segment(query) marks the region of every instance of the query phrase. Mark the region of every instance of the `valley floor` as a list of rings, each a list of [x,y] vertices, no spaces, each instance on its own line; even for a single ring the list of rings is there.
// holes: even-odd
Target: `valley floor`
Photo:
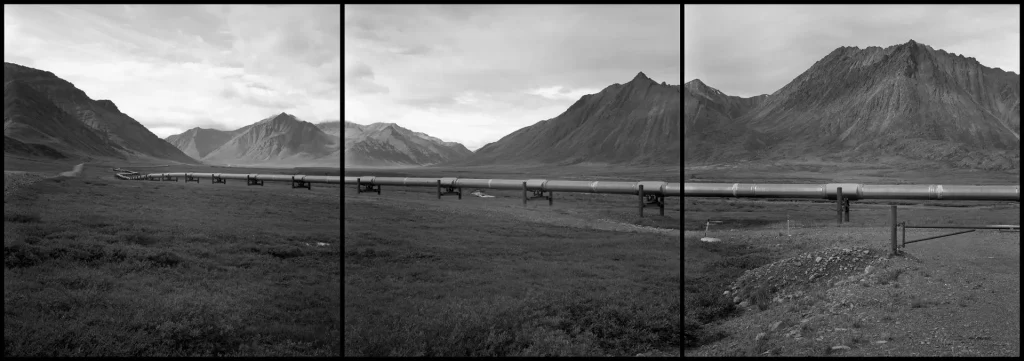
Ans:
[[[1020,255],[1019,232],[979,231],[906,245],[903,256],[886,258],[889,236],[887,205],[853,205],[849,223],[836,227],[834,205],[802,202],[718,199],[687,199],[686,211],[684,293],[686,356],[831,355],[862,356],[1020,356]],[[900,205],[899,219],[915,224],[1019,224],[1019,204],[990,202],[983,206]],[[908,240],[951,233],[956,230],[909,229]],[[721,242],[702,242],[706,219],[722,220],[706,233]]]
[[[5,167],[4,232],[5,356],[341,356],[340,186],[316,184],[311,190],[290,188],[288,183],[266,182],[266,186],[247,187],[243,181],[224,184],[115,180],[111,168],[119,164],[87,164],[76,175],[73,163],[56,165],[24,163],[28,173]]]
[[[384,186],[380,192],[357,194],[355,186],[345,186],[345,356],[680,356],[679,262],[679,203],[666,206],[666,216],[637,217],[636,198],[628,196],[556,193],[553,207],[545,200],[531,200],[526,208],[521,204],[521,192],[482,190],[496,198],[475,197],[468,188],[460,201],[454,194],[438,199],[434,188]]]

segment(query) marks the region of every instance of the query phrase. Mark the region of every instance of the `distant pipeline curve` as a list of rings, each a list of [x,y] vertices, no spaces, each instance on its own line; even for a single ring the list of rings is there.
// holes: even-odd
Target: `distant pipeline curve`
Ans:
[[[1019,185],[878,185],[851,183],[805,184],[763,184],[741,183],[684,183],[683,197],[786,198],[812,198],[836,200],[839,187],[843,198],[850,200],[882,199],[889,200],[957,200],[980,201],[1020,201]]]
[[[357,186],[359,192],[376,192],[380,195],[381,186],[436,187],[438,198],[446,194],[457,194],[460,200],[462,195],[461,188],[480,188],[523,191],[523,205],[531,198],[543,198],[549,200],[549,205],[553,204],[554,192],[600,193],[613,194],[639,195],[639,211],[642,218],[645,204],[658,205],[661,215],[664,215],[665,197],[680,196],[680,183],[672,183],[660,181],[623,182],[619,181],[577,181],[534,179],[477,179],[450,177],[436,178],[387,177],[365,176],[356,177],[346,176],[344,184]],[[527,197],[527,191],[533,191],[533,197]]]
[[[112,168],[116,172],[115,177],[122,180],[177,181],[179,177],[184,177],[186,182],[194,182],[198,183],[200,179],[211,179],[211,183],[219,183],[226,184],[227,179],[246,180],[247,185],[256,185],[263,186],[265,181],[292,182],[292,188],[302,188],[311,189],[311,183],[332,184],[341,184],[341,176],[284,175],[276,174],[242,174],[181,172],[144,174],[120,168]]]

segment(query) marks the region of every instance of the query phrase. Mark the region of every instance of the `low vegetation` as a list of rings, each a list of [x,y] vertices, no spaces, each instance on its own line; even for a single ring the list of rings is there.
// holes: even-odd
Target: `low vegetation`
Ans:
[[[86,178],[51,179],[25,186],[4,207],[4,273],[5,295],[4,356],[128,356],[341,356],[340,279],[340,205],[337,187],[294,190],[281,184],[247,188],[244,183],[227,184],[117,181],[101,176],[98,167],[85,167]]]
[[[345,275],[345,355],[378,357],[401,356],[632,356],[654,352],[680,353],[679,238],[655,234],[594,231],[527,222],[501,217],[450,217],[429,207],[401,208],[373,202],[351,203],[346,197],[346,207],[353,207],[346,217],[344,257]]]

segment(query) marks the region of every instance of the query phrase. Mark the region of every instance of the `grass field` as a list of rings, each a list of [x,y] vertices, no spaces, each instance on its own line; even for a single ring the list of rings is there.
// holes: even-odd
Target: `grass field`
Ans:
[[[115,180],[111,168],[128,164],[87,164],[81,177],[57,177],[26,185],[4,200],[5,356],[341,356],[340,186],[315,184],[311,190],[290,188],[289,183],[267,182],[265,186],[250,187],[236,180],[225,184]],[[17,160],[4,169],[56,174],[72,169],[70,164],[51,164]],[[154,172],[203,169],[181,167],[150,168]],[[257,173],[264,170],[234,168],[229,173]]]
[[[889,237],[889,204],[898,204],[898,219],[912,225],[1019,224],[1020,208],[1017,202],[881,201],[851,201],[850,221],[837,226],[835,201],[797,199],[691,198],[684,200],[684,341],[688,356],[828,355],[840,352],[863,356],[904,355],[1003,355],[1019,353],[1019,342],[996,343],[1004,338],[988,335],[955,344],[952,348],[926,344],[931,338],[910,330],[902,337],[869,339],[867,335],[890,335],[892,322],[903,321],[904,327],[924,329],[926,320],[948,320],[992,318],[999,319],[1020,292],[1000,286],[1006,281],[1019,283],[1019,234],[988,231],[908,245],[908,253],[931,258],[920,262],[904,261],[920,272],[901,277],[902,268],[893,268],[876,283],[864,284],[863,291],[881,289],[894,298],[886,302],[886,310],[897,310],[879,320],[869,317],[882,312],[875,306],[844,304],[858,310],[807,323],[814,308],[835,299],[838,291],[824,287],[792,304],[766,311],[772,295],[750,299],[761,311],[743,312],[724,291],[744,273],[797,255],[832,248],[866,247],[885,254]],[[780,169],[687,169],[687,179],[702,182],[819,183],[837,181],[854,181],[868,183],[985,184],[1018,184],[1010,175],[968,173],[931,177],[935,171],[919,170],[902,173],[881,169],[854,177],[823,172],[820,166],[797,167],[789,164],[783,173],[772,173]],[[977,323],[968,325],[933,328],[940,339],[958,337],[956,333],[985,332]],[[950,233],[956,230],[908,229],[907,240]],[[777,319],[783,327],[796,327],[795,333],[820,337],[794,340],[775,331]],[[708,219],[722,222],[710,226],[707,236],[723,240],[716,243],[701,242]],[[1011,339],[1019,334],[1019,323],[1014,330],[998,329]],[[838,337],[835,330],[849,331],[854,336]],[[954,286],[958,299],[950,300],[949,287]],[[990,284],[993,292],[1008,298],[995,298],[987,293]],[[928,313],[942,310],[953,306],[953,313]],[[929,277],[939,278],[935,286],[928,283]],[[1017,274],[1003,275],[1009,269],[1018,269]],[[844,348],[831,349],[839,344],[853,346]],[[767,337],[753,338],[763,332]],[[985,290],[986,296],[974,294]]]
[[[351,187],[345,188],[345,356],[680,356],[680,263],[678,203],[666,208],[666,217],[650,216],[640,219],[636,214],[636,198],[627,196],[556,193],[553,207],[545,201],[533,201],[523,208],[519,192],[484,190],[497,198],[478,198],[464,193],[462,201],[448,194],[438,201],[435,188],[382,187],[382,193],[359,194]],[[346,175],[409,176],[450,176],[452,170],[421,169],[409,170],[345,170]],[[458,175],[467,178],[501,177],[519,174],[495,169],[475,170]],[[528,178],[571,179],[565,170],[545,174],[531,169]],[[655,230],[674,230],[676,235]]]

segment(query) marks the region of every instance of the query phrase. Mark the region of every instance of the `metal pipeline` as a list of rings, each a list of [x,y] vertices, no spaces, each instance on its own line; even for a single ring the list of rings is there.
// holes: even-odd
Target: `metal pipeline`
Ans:
[[[506,190],[522,190],[525,181],[527,190],[532,191],[580,192],[597,193],[630,194],[639,194],[639,185],[643,185],[644,194],[663,196],[680,196],[679,183],[672,183],[657,181],[625,182],[605,181],[577,181],[530,179],[526,180],[454,178],[450,177],[440,178],[415,178],[362,176],[358,177],[346,176],[344,180],[346,184],[359,184],[366,185],[413,186],[436,187],[441,180],[441,186],[457,188],[482,188]]]
[[[842,187],[843,197],[852,200],[877,199],[931,200],[1015,201],[1020,202],[1019,185],[989,185],[983,186],[961,185],[874,185],[850,183],[810,184],[756,184],[734,183],[684,183],[683,197],[743,197],[766,198],[803,198],[836,199],[837,188]]]
[[[182,172],[139,174],[131,171],[119,170],[123,172],[116,175],[118,178],[127,180],[158,179],[162,179],[166,177],[181,177],[205,179],[212,179],[216,178],[223,179],[270,181],[315,183],[332,184],[341,184],[341,176],[322,176],[300,175],[262,174],[238,174],[216,173],[204,173]]]

